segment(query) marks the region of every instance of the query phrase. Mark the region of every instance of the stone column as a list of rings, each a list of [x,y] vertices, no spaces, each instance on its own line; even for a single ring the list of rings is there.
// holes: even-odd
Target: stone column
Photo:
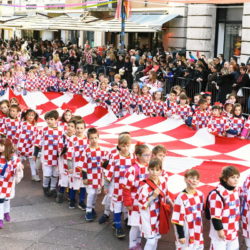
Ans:
[[[99,31],[95,31],[94,34],[94,46],[101,46],[105,45],[105,32]]]
[[[198,50],[201,54],[205,54],[209,58],[214,56],[215,33],[216,25],[216,5],[210,4],[190,4],[188,5],[187,28],[187,36],[186,47],[187,53],[190,51],[195,55]]]
[[[248,59],[250,56],[250,3],[244,3],[243,13],[242,24],[242,39],[241,50],[241,54],[240,61],[244,63],[246,63]]]

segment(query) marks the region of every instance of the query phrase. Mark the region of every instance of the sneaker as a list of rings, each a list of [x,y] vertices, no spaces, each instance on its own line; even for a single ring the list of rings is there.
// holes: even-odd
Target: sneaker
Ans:
[[[75,200],[70,200],[69,207],[69,209],[75,209]]]
[[[93,213],[91,212],[87,212],[85,216],[85,220],[88,222],[92,222],[94,220]]]
[[[84,202],[80,202],[78,205],[78,208],[82,210],[82,211],[86,211],[86,204]]]
[[[50,195],[49,188],[47,187],[43,187],[44,196],[49,197],[50,197]]]
[[[3,220],[0,220],[0,228],[1,230],[4,226]]]
[[[57,197],[57,193],[56,189],[51,189],[50,192],[50,197],[56,198]]]
[[[4,213],[4,217],[5,221],[10,222],[11,218],[9,214],[10,213]]]
[[[36,182],[40,182],[41,180],[38,175],[33,175],[35,176],[32,176],[31,180],[32,178],[32,181]]]
[[[59,203],[63,203],[64,194],[59,192],[57,193],[56,202]]]
[[[99,219],[98,221],[100,225],[101,224],[102,224],[108,221],[109,220],[109,216],[105,214],[103,214]]]
[[[97,213],[96,213],[95,209],[92,209],[92,214],[94,219],[95,218],[97,217]]]
[[[115,236],[120,239],[125,237],[126,235],[123,229],[121,228],[117,229],[115,229]]]

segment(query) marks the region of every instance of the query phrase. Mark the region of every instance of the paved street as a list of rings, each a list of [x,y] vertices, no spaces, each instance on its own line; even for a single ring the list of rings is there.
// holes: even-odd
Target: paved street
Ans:
[[[0,232],[0,249],[9,250],[37,249],[42,250],[67,249],[116,250],[124,250],[128,248],[128,237],[124,240],[118,240],[112,235],[112,231],[110,223],[104,225],[100,225],[96,222],[90,223],[86,223],[83,218],[83,213],[80,209],[69,210],[66,201],[61,205],[57,204],[51,199],[43,197],[41,183],[34,183],[30,181],[29,174],[25,171],[26,176],[16,188],[16,196],[11,203],[12,208],[11,210],[12,222],[4,225],[6,226]],[[163,238],[159,243],[159,249],[174,249],[173,229],[170,234]],[[97,206],[97,211],[100,216],[101,213],[101,207]],[[208,231],[207,226],[204,231]]]

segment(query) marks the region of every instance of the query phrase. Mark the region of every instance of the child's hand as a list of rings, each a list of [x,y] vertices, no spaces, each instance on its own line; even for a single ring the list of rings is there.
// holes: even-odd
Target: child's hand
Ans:
[[[223,229],[218,231],[217,230],[218,237],[223,240],[225,240],[226,239],[225,234]]]
[[[179,238],[179,243],[184,244],[186,243],[186,239],[185,238],[181,238],[180,240]]]
[[[108,191],[110,191],[106,188],[103,189],[104,193],[104,194],[108,194]]]
[[[158,197],[159,193],[160,195],[160,191],[157,187],[157,189],[155,189],[153,195],[155,198]]]
[[[86,185],[88,185],[88,180],[86,178],[84,181],[83,179],[83,184]]]
[[[132,206],[128,206],[126,207],[128,211],[131,211],[132,210]]]

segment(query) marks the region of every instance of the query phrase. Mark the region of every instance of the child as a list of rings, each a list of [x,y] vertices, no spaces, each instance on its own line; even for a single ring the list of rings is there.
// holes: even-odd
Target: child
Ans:
[[[157,91],[153,93],[152,111],[152,114],[151,115],[155,117],[159,116],[162,117],[164,116],[164,107],[163,96],[162,92],[158,91]]]
[[[239,194],[238,190],[237,185],[239,181],[240,174],[238,169],[232,166],[228,166],[223,169],[220,179],[220,182],[216,189],[217,190],[212,191],[208,197],[208,201],[210,214],[211,218],[210,229],[209,235],[211,239],[211,249],[218,250],[239,249],[238,233],[239,229],[240,209],[240,203]]]
[[[89,100],[93,98],[93,94],[96,90],[96,87],[94,83],[94,78],[93,74],[89,74],[87,78],[87,80],[84,86],[83,91],[83,95]]]
[[[43,171],[43,187],[44,195],[48,197],[57,195],[56,188],[58,180],[59,173],[58,172],[58,157],[60,150],[60,146],[62,149],[62,145],[60,145],[61,139],[63,135],[63,130],[58,126],[58,122],[59,114],[55,109],[51,111],[46,113],[45,118],[48,126],[42,129],[39,133],[34,144],[35,144],[34,155],[35,162],[36,160],[40,149],[41,151],[41,159]]]
[[[121,97],[122,113],[123,116],[129,113],[129,106],[130,102],[129,101],[130,97],[130,93],[128,87],[127,80],[123,79],[121,82],[120,89]]]
[[[23,119],[23,120],[18,128],[14,138],[13,142],[16,147],[17,153],[19,157],[23,160],[28,160],[30,165],[32,182],[33,181],[40,181],[40,178],[37,172],[36,165],[36,164],[32,156],[33,156],[34,146],[34,142],[38,135],[38,129],[36,125],[38,119],[38,115],[34,110],[30,109],[29,108],[26,112],[22,113]]]
[[[162,175],[162,161],[156,158],[150,161],[148,168],[148,178],[142,182],[140,187],[138,191],[138,198],[140,218],[141,230],[142,236],[147,239],[146,244],[143,250],[148,250],[157,249],[158,240],[161,236],[159,232],[159,223],[160,203],[161,201],[166,202],[167,200],[167,194],[168,192],[166,179]]]
[[[146,116],[150,116],[152,112],[152,97],[149,91],[149,87],[145,85],[141,89],[141,94],[138,101],[139,111],[145,115]]]
[[[129,212],[128,217],[128,223],[131,227],[129,235],[129,249],[134,249],[141,246],[141,239],[140,234],[141,236],[140,223],[140,217],[138,203],[138,189],[140,185],[140,182],[147,178],[147,170],[148,164],[150,160],[151,154],[150,150],[147,145],[142,144],[138,142],[135,147],[136,162],[129,168],[125,174],[124,182],[123,195],[123,202],[125,206]]]
[[[225,126],[226,134],[227,132],[227,137],[236,137],[240,135],[242,130],[244,126],[245,119],[242,115],[242,108],[241,104],[237,103],[233,106],[232,113],[233,117],[229,119],[228,120]]]
[[[86,125],[83,119],[79,120],[77,118],[76,123],[76,135],[71,143],[70,142],[69,149],[67,154],[68,164],[70,169],[69,173],[71,174],[70,179],[69,185],[70,189],[69,193],[70,199],[69,209],[74,209],[76,200],[75,199],[76,193],[79,189],[80,190],[79,201],[78,208],[79,208],[84,211],[86,210],[86,206],[84,202],[86,194],[86,189],[82,181],[83,176],[82,175],[82,170],[83,166],[82,161],[82,154],[83,156],[87,147],[87,138],[85,137],[85,133]]]
[[[250,211],[249,206],[250,196],[250,175],[248,175],[243,184],[243,185],[240,190],[241,211],[241,224],[243,237],[245,238],[245,243],[247,247],[247,250],[249,250],[250,248],[250,230],[249,225]]]
[[[3,120],[1,119],[8,116],[9,108],[10,105],[8,100],[2,100],[0,103],[0,120]]]
[[[6,138],[11,140],[13,142],[15,135],[20,124],[20,122],[18,118],[20,111],[21,111],[18,105],[11,105],[9,111],[9,117],[3,119],[3,121],[2,125],[0,129],[0,133],[6,137]]]
[[[105,174],[105,183],[107,187],[111,181],[114,183],[112,196],[111,207],[114,213],[114,219],[115,235],[117,238],[121,238],[125,237],[125,233],[122,228],[121,221],[122,212],[124,212],[124,209],[122,199],[123,184],[124,178],[125,173],[134,162],[134,157],[130,152],[131,138],[129,134],[124,134],[119,136],[118,141],[118,146],[119,150],[118,154],[112,155],[108,165]],[[106,192],[107,194],[107,189]]]
[[[121,105],[121,94],[119,90],[118,84],[114,82],[112,84],[112,88],[109,92],[109,103],[107,103],[111,105],[111,109],[116,116],[119,117]]]
[[[227,121],[226,117],[221,116],[222,111],[220,106],[216,105],[215,104],[212,108],[212,114],[208,122],[208,125],[207,125],[209,133],[220,136],[224,136],[225,134],[225,125]]]
[[[89,128],[87,134],[89,145],[86,149],[84,154],[82,158],[83,166],[83,176],[84,184],[87,185],[87,205],[85,218],[87,222],[93,221],[96,216],[95,207],[98,192],[101,190],[102,184],[102,165],[105,161],[107,157],[107,153],[100,147],[98,143],[99,137],[99,131],[95,128]]]
[[[61,118],[58,124],[58,126],[61,126],[65,132],[67,129],[67,125],[69,121],[70,121],[73,116],[72,111],[68,109],[63,112],[65,113],[63,113]]]
[[[166,100],[164,104],[164,111],[165,117],[170,117],[172,114],[174,109],[175,111],[177,104],[176,102],[177,98],[177,92],[175,90],[171,90],[171,91],[168,98]]]
[[[191,107],[193,112],[195,112],[199,105],[200,104],[198,104],[200,99],[202,98],[201,94],[195,94],[194,97],[194,102]]]
[[[236,102],[236,96],[234,94],[230,94],[229,96],[228,94],[227,101],[225,101],[234,105]]]
[[[105,81],[104,81],[100,83],[99,87],[96,92],[95,92],[93,97],[98,106],[103,106],[101,107],[107,108],[107,104],[106,101],[108,101],[109,97],[108,87],[108,83]]]
[[[204,99],[200,99],[198,103],[199,104],[199,108],[197,108],[193,116],[192,122],[192,126],[197,130],[202,128],[207,127],[208,122],[210,118],[210,113],[207,109],[207,101]]]
[[[58,181],[59,190],[57,194],[56,201],[56,202],[61,203],[63,202],[63,195],[65,191],[66,190],[64,189],[69,187],[70,171],[69,166],[67,161],[68,155],[68,151],[71,144],[72,146],[73,141],[75,138],[76,125],[76,121],[72,119],[68,122],[67,127],[66,133],[62,136],[62,145],[63,145],[61,153],[60,151],[59,164],[59,183]]]
[[[222,115],[228,119],[232,118],[233,114],[232,116],[232,110],[234,106],[234,104],[227,102],[226,102],[224,106],[224,111],[223,109]]]
[[[200,176],[198,171],[194,169],[191,169],[186,171],[185,175],[186,189],[179,193],[177,197],[174,202],[172,218],[172,222],[175,226],[176,244],[176,249],[180,250],[191,249],[197,249],[195,250],[203,249],[204,242],[203,237],[202,214],[204,202],[204,197],[202,193],[197,189],[199,182]]]
[[[131,115],[133,113],[137,113],[138,111],[138,102],[140,94],[140,88],[138,83],[134,83],[132,86],[132,90],[130,94],[130,111]]]
[[[243,130],[242,128],[241,137],[243,139],[247,139],[250,135],[250,115],[246,121],[245,122]]]
[[[167,152],[166,148],[162,145],[156,145],[152,150],[152,159],[153,159],[157,158],[163,162],[166,156]]]
[[[210,112],[212,108],[211,101],[212,97],[211,96],[211,92],[205,92],[202,96],[202,98],[206,100],[207,102],[208,107],[207,108]]]
[[[19,159],[13,155],[14,153],[14,149],[12,144],[10,140],[1,138],[0,141],[0,197],[0,229],[2,229],[4,225],[4,220],[8,222],[10,221],[10,199],[12,199],[14,195],[15,181],[17,184],[21,180],[23,175],[23,171],[22,169],[23,167]]]

